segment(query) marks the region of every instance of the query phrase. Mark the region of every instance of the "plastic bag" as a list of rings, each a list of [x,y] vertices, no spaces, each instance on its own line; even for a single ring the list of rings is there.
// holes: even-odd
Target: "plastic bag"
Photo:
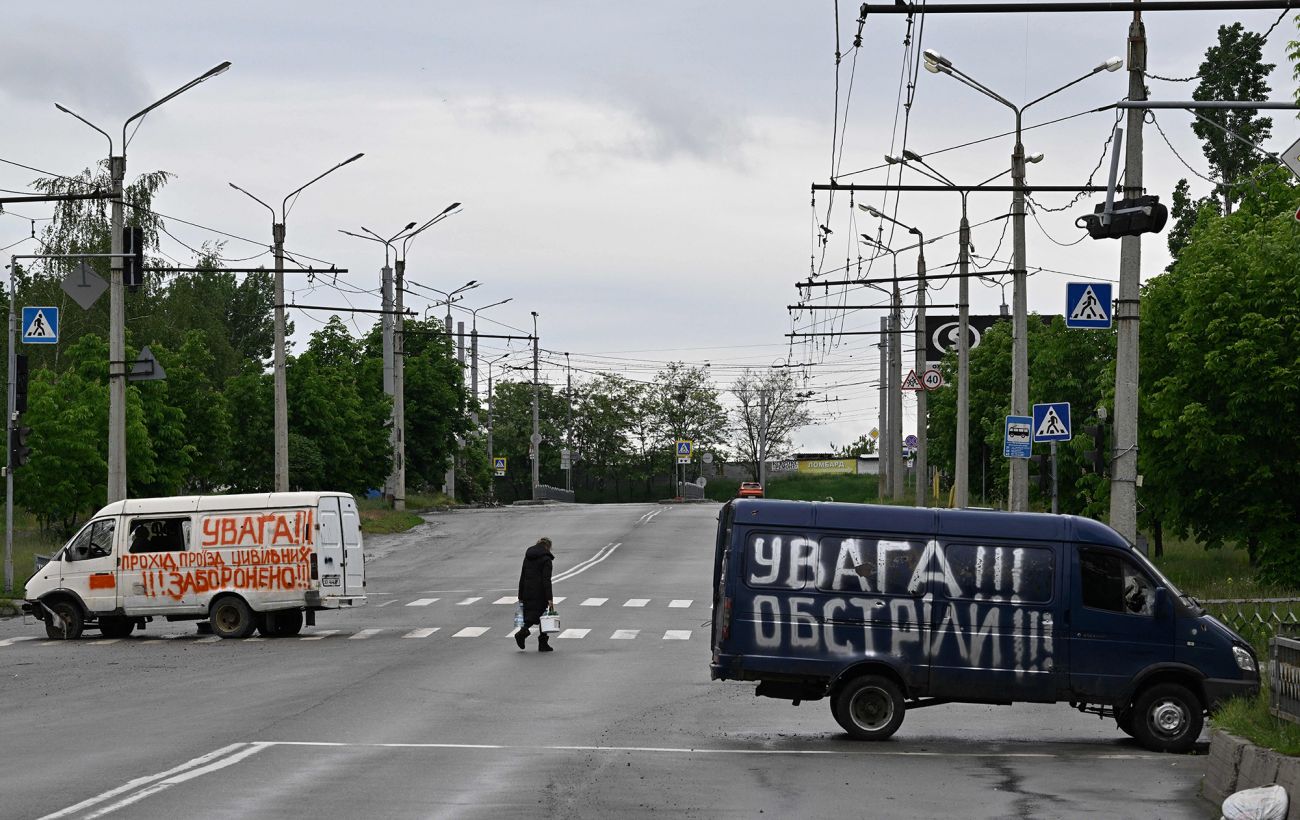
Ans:
[[[561,631],[560,618],[553,606],[540,618],[540,631],[544,634],[554,634]]]
[[[1280,785],[1265,786],[1236,792],[1225,799],[1222,805],[1223,820],[1285,820],[1288,810],[1288,797],[1285,789]]]
[[[524,624],[524,606],[522,601],[518,601],[514,613],[514,625],[516,629],[522,628]]]

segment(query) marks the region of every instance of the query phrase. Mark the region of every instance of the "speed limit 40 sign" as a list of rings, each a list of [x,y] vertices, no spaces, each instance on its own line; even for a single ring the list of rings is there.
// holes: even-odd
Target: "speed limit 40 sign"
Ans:
[[[945,383],[942,375],[938,369],[930,369],[925,371],[922,377],[923,384],[926,390],[934,390],[944,386]]]

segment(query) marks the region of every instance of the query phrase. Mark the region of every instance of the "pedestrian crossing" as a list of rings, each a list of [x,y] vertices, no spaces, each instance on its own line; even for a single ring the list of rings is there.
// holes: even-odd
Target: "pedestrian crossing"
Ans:
[[[361,641],[384,638],[425,639],[447,633],[440,627],[398,628],[369,627],[350,630],[336,629],[313,629],[292,638],[266,638],[254,635],[241,640],[246,643],[310,641],[340,640]],[[639,629],[614,629],[607,635],[592,628],[566,628],[551,637],[562,640],[639,640],[690,641],[698,630],[669,629],[663,631]],[[139,633],[128,638],[100,639],[91,637],[71,643],[86,646],[190,644],[213,644],[225,642],[221,637],[196,633],[154,634]],[[450,633],[451,638],[471,639],[494,635],[513,638],[517,630],[513,627],[469,626]],[[0,640],[0,648],[22,645],[35,646],[69,646],[68,641],[43,639],[37,636],[16,636]]]
[[[688,609],[696,605],[697,601],[693,599],[665,598],[660,599],[644,598],[630,598],[619,603],[608,597],[588,597],[576,603],[582,607],[600,607],[608,605],[629,608],[654,608],[658,606],[674,609]],[[438,603],[445,605],[470,606],[487,600],[488,596],[480,595],[461,598],[423,597],[401,602],[406,607],[429,607]],[[499,596],[490,602],[492,606],[514,606],[518,599],[513,595]],[[381,608],[400,602],[395,599],[380,601],[372,601],[370,607]],[[557,606],[569,599],[565,596],[557,596],[553,600]]]

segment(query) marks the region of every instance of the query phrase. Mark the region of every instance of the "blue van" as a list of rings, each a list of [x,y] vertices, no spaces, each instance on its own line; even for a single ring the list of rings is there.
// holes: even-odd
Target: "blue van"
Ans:
[[[866,740],[888,739],[900,726],[907,709],[949,703],[1067,702],[1078,710],[1116,719],[1119,728],[1153,751],[1185,752],[1198,740],[1206,713],[1226,699],[1259,692],[1258,661],[1248,643],[1169,582],[1142,554],[1109,527],[1085,518],[1044,514],[739,499],[722,507],[715,546],[711,678],[757,682],[757,695],[794,701],[829,699],[833,717],[853,737]]]

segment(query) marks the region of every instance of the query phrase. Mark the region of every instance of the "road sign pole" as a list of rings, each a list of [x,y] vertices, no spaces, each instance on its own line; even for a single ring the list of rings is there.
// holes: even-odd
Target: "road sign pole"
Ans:
[[[1057,441],[1051,441],[1050,446],[1052,491],[1051,502],[1051,511],[1054,515],[1059,513],[1058,492],[1057,445]]]
[[[13,470],[10,460],[8,441],[8,431],[12,428],[15,409],[16,332],[17,321],[15,312],[16,292],[16,257],[11,256],[8,325],[7,385],[6,440],[5,472],[6,486],[4,575],[6,591],[13,591],[13,565],[12,561],[13,543]]]

